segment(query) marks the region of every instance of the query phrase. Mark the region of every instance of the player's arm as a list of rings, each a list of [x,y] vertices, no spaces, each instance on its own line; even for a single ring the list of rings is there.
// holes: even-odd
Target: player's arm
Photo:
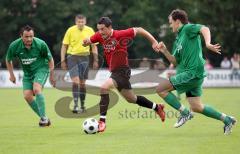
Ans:
[[[81,44],[85,47],[91,45],[92,43],[90,39],[91,38],[86,38],[83,40],[83,44]]]
[[[211,34],[209,28],[205,26],[202,26],[200,30],[201,34],[202,34],[205,41],[205,44],[208,49],[216,53],[221,54],[221,48],[220,50],[221,46],[218,44],[211,44]]]
[[[16,83],[16,79],[14,74],[13,71],[13,66],[12,61],[8,61],[6,58],[6,65],[9,72],[10,76],[9,80],[15,84]]]
[[[52,57],[48,62],[50,73],[49,79],[51,84],[52,84],[53,87],[55,87],[56,82],[54,78],[54,61]]]
[[[62,44],[61,51],[61,67],[64,71],[65,70],[67,69],[66,61],[65,60],[66,54],[68,47],[68,45],[66,44]]]
[[[97,69],[98,67],[98,49],[96,44],[91,44],[91,51],[93,55],[93,69]]]
[[[13,68],[12,59],[17,56],[14,54],[13,46],[11,45],[10,45],[7,51],[6,60],[6,66],[8,70],[10,75],[9,80],[15,84],[16,82],[16,80],[15,76],[13,72]]]
[[[168,61],[174,65],[175,67],[177,64],[176,58],[172,55],[171,54],[168,50],[166,46],[163,42],[160,42],[158,46],[159,49],[162,53],[168,60]]]
[[[158,42],[157,41],[152,35],[153,34],[151,34],[147,31],[141,27],[135,27],[134,29],[133,27],[135,35],[140,35],[144,37],[152,44],[152,48],[157,52],[159,52],[158,46]]]
[[[54,62],[53,57],[49,49],[47,44],[44,42],[43,41],[41,51],[43,54],[42,53],[43,57],[44,58],[48,60],[48,64],[50,73],[49,79],[51,84],[54,86],[55,86],[54,73]]]

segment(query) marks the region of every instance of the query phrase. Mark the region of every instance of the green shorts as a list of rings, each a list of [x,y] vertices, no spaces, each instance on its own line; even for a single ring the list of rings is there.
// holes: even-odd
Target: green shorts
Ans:
[[[179,94],[184,93],[189,94],[193,96],[201,96],[202,94],[202,86],[204,79],[204,77],[200,78],[195,75],[192,73],[188,71],[184,72],[183,72],[170,77],[170,81],[175,89],[176,89]]]
[[[49,74],[49,72],[48,71],[44,71],[40,70],[42,71],[37,71],[36,73],[31,76],[25,76],[24,74],[23,81],[23,90],[33,90],[33,83],[39,83],[43,88],[48,78]]]

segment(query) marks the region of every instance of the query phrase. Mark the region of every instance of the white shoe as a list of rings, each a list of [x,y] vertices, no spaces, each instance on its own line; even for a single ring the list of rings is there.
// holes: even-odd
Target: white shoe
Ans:
[[[49,119],[45,117],[43,118],[41,118],[39,122],[39,126],[42,127],[50,126],[51,124],[50,119]]]
[[[74,113],[79,113],[79,107],[78,106],[74,106],[73,110],[71,111]]]
[[[231,121],[229,124],[225,124],[224,127],[224,135],[228,135],[231,134],[233,125],[235,125],[237,121],[234,117],[230,117],[229,115],[229,117]]]
[[[186,115],[180,115],[180,116],[177,121],[174,125],[175,128],[179,128],[180,127],[184,124],[189,120],[193,118],[193,114],[190,112]]]

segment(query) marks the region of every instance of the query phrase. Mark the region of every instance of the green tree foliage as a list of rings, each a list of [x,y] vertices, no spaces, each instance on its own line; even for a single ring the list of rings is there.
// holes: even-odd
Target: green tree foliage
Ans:
[[[239,45],[240,39],[240,17],[238,11],[240,5],[240,1],[226,0],[204,0],[191,2],[193,1],[189,0],[189,4],[190,3],[197,8],[189,14],[194,18],[191,19],[195,22],[198,22],[206,25],[211,28],[212,36],[212,41],[216,43],[220,43],[222,47],[222,51],[223,55],[232,56],[234,52],[236,52],[240,53],[240,43]],[[213,61],[215,66],[218,66],[222,57],[211,53],[207,53],[208,58]],[[220,58],[215,58],[218,57]]]
[[[171,33],[168,24],[168,16],[172,9],[180,8],[185,10],[188,12],[190,21],[194,23],[200,23],[209,26],[211,29],[213,42],[219,42],[222,46],[224,54],[232,55],[235,52],[239,52],[240,46],[239,44],[240,40],[239,31],[240,33],[240,17],[237,12],[240,5],[240,1],[226,0],[203,0],[199,1],[185,0],[173,0],[169,1],[163,0],[123,0],[119,1],[105,0],[0,0],[0,40],[0,56],[4,57],[9,44],[12,41],[19,37],[19,28],[26,24],[32,25],[35,29],[36,36],[42,38],[47,42],[51,49],[55,58],[55,61],[59,61],[61,42],[65,32],[68,27],[74,24],[74,18],[76,14],[82,13],[88,17],[88,25],[92,26],[96,31],[96,23],[100,16],[109,16],[113,21],[113,25],[114,29],[124,29],[130,27],[142,27],[152,33],[157,40],[165,42],[170,50],[174,39],[174,34]],[[149,42],[138,36],[130,47],[129,54],[130,59],[141,58],[145,56],[151,58],[158,58],[162,56],[161,54],[154,53]],[[222,58],[212,54],[213,59],[220,59]],[[5,61],[3,57],[1,61]],[[207,55],[211,57],[211,54]]]

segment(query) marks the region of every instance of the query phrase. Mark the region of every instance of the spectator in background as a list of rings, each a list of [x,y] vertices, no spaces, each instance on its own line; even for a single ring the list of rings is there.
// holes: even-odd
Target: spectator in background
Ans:
[[[222,69],[230,69],[231,67],[231,61],[227,58],[229,57],[225,56],[220,65]]]
[[[240,68],[240,55],[238,53],[234,53],[233,57],[231,58],[232,68],[234,70],[236,70]]]
[[[148,68],[149,69],[151,65],[148,58],[147,57],[143,57],[143,58],[139,65],[139,68]]]
[[[208,70],[213,69],[213,68],[212,64],[211,64],[209,59],[206,59],[205,62],[205,69]]]
[[[231,80],[232,80],[236,79],[234,78],[238,76],[238,71],[240,68],[240,55],[236,53],[235,52],[232,58],[231,57],[232,69]]]

